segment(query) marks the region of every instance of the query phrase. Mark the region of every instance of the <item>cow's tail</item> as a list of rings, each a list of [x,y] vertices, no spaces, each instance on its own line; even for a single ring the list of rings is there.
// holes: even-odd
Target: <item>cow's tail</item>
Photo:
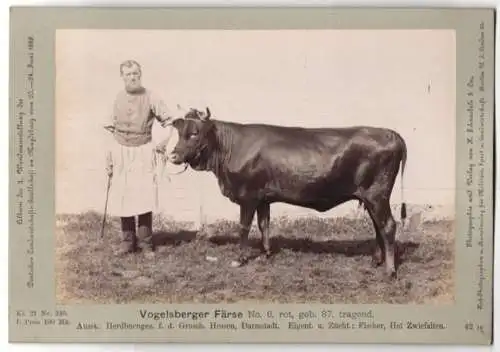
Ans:
[[[404,194],[404,175],[407,158],[407,149],[406,144],[402,137],[400,136],[399,136],[401,147],[401,201],[401,219],[403,226],[407,216],[407,212]]]

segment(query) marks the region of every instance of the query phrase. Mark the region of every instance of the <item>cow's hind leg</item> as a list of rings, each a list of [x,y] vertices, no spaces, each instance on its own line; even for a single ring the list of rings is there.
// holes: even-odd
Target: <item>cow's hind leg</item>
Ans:
[[[396,223],[392,215],[388,199],[384,197],[380,197],[379,199],[368,199],[365,203],[376,228],[377,238],[378,245],[382,254],[382,262],[385,262],[386,273],[392,278],[396,278],[395,257],[395,245]]]
[[[385,247],[382,235],[380,231],[380,226],[376,220],[375,215],[374,217],[374,212],[370,211],[368,205],[366,205],[366,208],[371,219],[376,233],[376,240],[377,244],[375,248],[375,250],[372,257],[372,263],[374,267],[378,267],[384,263],[384,257]]]
[[[385,250],[385,246],[382,235],[381,234],[379,228],[380,227],[375,224],[375,222],[372,217],[372,221],[376,232],[376,240],[377,244],[374,251],[372,259],[372,263],[374,267],[378,267],[383,264],[385,260],[385,256],[384,254]]]
[[[372,263],[374,267],[378,267],[383,264],[384,260],[384,243],[378,226],[373,214],[373,212],[369,211],[369,206],[364,199],[359,199],[359,203],[358,207],[360,208],[364,206],[368,213],[372,221],[376,234],[376,239],[377,245],[375,246],[375,250],[372,256]]]
[[[272,255],[271,251],[270,238],[269,232],[270,218],[270,204],[265,202],[260,204],[257,209],[258,226],[262,236],[262,249],[268,259]]]
[[[242,266],[248,262],[250,257],[250,250],[248,238],[252,222],[255,214],[256,206],[252,205],[240,205],[240,227],[239,231],[240,241],[240,254],[238,260],[233,262],[231,265],[234,267]]]

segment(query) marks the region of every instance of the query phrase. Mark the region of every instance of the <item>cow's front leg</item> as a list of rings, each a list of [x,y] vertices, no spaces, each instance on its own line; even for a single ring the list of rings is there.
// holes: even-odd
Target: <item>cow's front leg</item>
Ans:
[[[262,250],[265,254],[267,258],[270,258],[272,254],[271,249],[269,229],[270,221],[270,203],[260,203],[257,209],[258,226],[261,233],[262,239]]]
[[[231,266],[236,267],[241,266],[245,264],[249,261],[251,250],[248,239],[249,233],[253,219],[256,210],[256,206],[252,204],[245,204],[240,206],[240,227],[239,231],[240,241],[240,252],[239,259],[233,262]]]

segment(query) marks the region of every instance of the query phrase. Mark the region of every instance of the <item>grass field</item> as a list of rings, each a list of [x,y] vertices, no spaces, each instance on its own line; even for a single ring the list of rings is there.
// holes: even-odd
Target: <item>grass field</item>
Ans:
[[[415,228],[398,232],[397,239],[401,262],[396,280],[392,282],[385,277],[383,267],[374,268],[371,263],[371,255],[375,247],[375,237],[371,222],[366,216],[358,219],[340,218],[325,219],[315,218],[292,219],[285,217],[273,218],[271,224],[272,247],[277,253],[269,260],[258,260],[239,268],[233,268],[230,264],[238,255],[237,223],[225,220],[216,222],[200,233],[189,231],[189,225],[158,217],[154,218],[155,240],[158,246],[155,257],[147,257],[141,253],[123,258],[113,257],[113,248],[119,244],[119,220],[113,219],[108,220],[104,240],[99,235],[102,218],[100,214],[91,212],[77,215],[59,215],[57,219],[57,244],[56,253],[57,299],[60,303],[133,303],[202,302],[207,303],[249,301],[283,302],[434,304],[453,303],[454,247],[453,220],[425,221]],[[251,244],[257,248],[260,235],[256,230],[255,222],[250,234]]]

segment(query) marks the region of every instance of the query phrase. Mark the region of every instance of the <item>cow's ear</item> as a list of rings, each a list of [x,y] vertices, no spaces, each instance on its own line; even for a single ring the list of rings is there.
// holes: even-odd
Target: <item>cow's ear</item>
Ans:
[[[172,126],[178,130],[179,131],[181,131],[183,128],[185,120],[181,118],[177,118],[172,122]]]

